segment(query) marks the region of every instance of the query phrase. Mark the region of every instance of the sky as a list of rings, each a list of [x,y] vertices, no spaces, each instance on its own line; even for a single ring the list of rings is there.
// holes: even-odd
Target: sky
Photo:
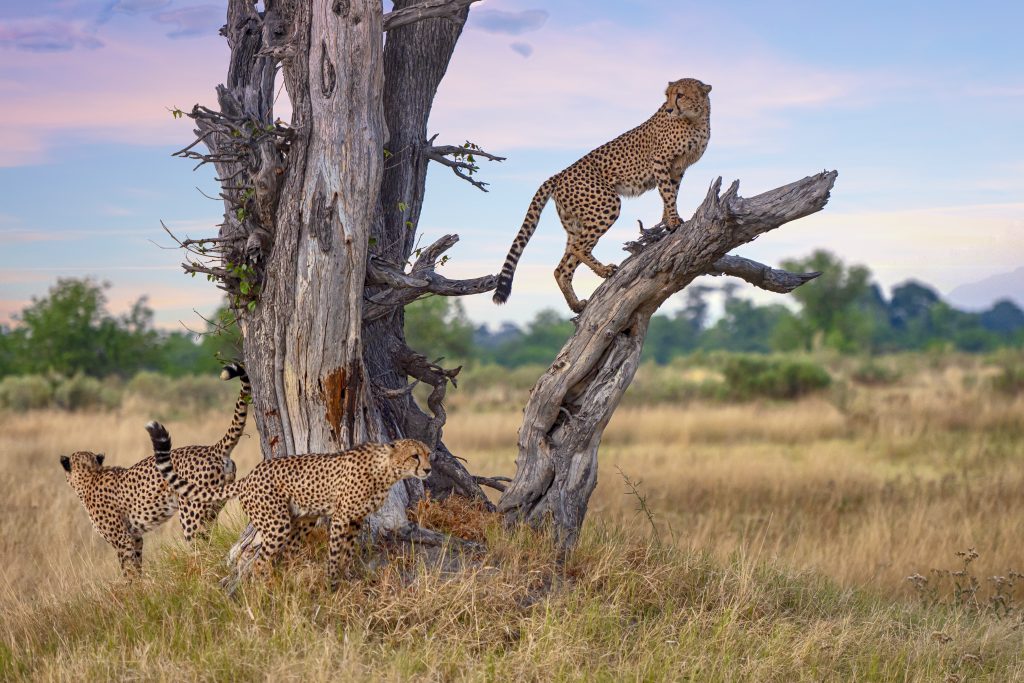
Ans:
[[[660,105],[667,81],[692,76],[712,85],[712,136],[704,157],[687,171],[679,196],[679,215],[689,218],[716,177],[740,180],[740,193],[748,197],[826,169],[838,169],[838,180],[826,210],[768,233],[735,253],[772,264],[822,248],[869,267],[884,289],[913,278],[945,293],[971,290],[973,305],[1011,294],[1024,306],[1024,268],[1024,40],[1024,2],[688,2],[681,0],[487,0],[475,5],[436,100],[429,127],[439,144],[476,143],[508,160],[481,164],[490,192],[482,193],[441,167],[431,169],[420,227],[423,245],[451,231],[461,236],[442,272],[452,278],[497,273],[537,186],[588,151],[647,119]],[[117,313],[145,294],[161,328],[199,328],[222,294],[212,284],[182,274],[181,257],[160,222],[180,236],[212,236],[221,217],[212,172],[170,155],[191,141],[189,121],[172,119],[170,108],[214,103],[214,88],[226,75],[228,49],[218,33],[227,3],[183,0],[5,0],[0,6],[0,201],[0,322],[7,321],[64,275],[109,281],[110,308]],[[486,294],[463,299],[469,317],[478,322],[527,321],[545,306],[569,314],[551,275],[566,243],[553,206],[549,206],[520,264],[509,303],[499,309]],[[621,218],[594,251],[601,262],[621,262],[622,243],[634,236],[638,218],[648,226],[660,218],[660,199],[655,192],[624,202]],[[574,283],[581,298],[595,287],[598,278],[581,268]],[[741,292],[767,302],[785,298],[745,288]]]

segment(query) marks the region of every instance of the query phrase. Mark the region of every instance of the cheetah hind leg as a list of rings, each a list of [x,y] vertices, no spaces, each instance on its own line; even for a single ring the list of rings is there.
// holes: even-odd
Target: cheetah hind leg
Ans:
[[[307,516],[298,518],[292,520],[292,527],[282,553],[286,559],[292,559],[298,557],[304,547],[307,543],[307,539],[316,527],[319,518],[315,516]]]
[[[589,267],[600,277],[606,279],[612,276],[618,269],[617,264],[603,264],[595,259],[589,251],[578,250],[574,253],[581,262]]]
[[[143,543],[141,535],[131,533],[126,530],[110,541],[117,553],[122,574],[126,581],[131,582],[141,574],[142,564],[142,549]]]
[[[577,313],[581,313],[586,305],[586,300],[580,301],[576,296],[572,287],[572,281],[574,274],[580,263],[578,258],[567,249],[560,262],[554,272],[554,276],[559,287],[570,309]]]
[[[586,265],[600,277],[607,279],[616,272],[617,266],[613,264],[603,264],[594,257],[592,252],[598,241],[612,226],[618,218],[621,208],[621,201],[618,195],[604,189],[595,188],[595,195],[585,209],[579,210],[579,219],[568,241],[567,250],[573,253],[581,263]]]

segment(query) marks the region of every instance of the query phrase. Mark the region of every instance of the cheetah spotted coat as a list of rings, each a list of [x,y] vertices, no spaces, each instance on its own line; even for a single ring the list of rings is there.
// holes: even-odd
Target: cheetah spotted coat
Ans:
[[[341,570],[351,557],[355,538],[364,519],[383,503],[390,488],[402,478],[426,478],[430,471],[429,462],[430,449],[419,440],[401,439],[387,444],[369,443],[341,453],[309,454],[263,460],[244,478],[236,482],[214,486],[190,479],[169,456],[170,438],[160,423],[151,422],[147,427],[153,441],[157,469],[182,500],[221,504],[229,498],[237,497],[259,535],[261,547],[253,566],[255,572],[265,571],[281,551],[292,555],[322,516],[330,517],[328,573],[332,590],[338,586]]]
[[[710,137],[710,86],[695,79],[682,79],[668,84],[664,105],[644,123],[594,150],[543,183],[537,191],[503,265],[493,299],[495,303],[502,304],[508,299],[518,260],[535,230],[544,206],[553,195],[557,211],[567,235],[566,250],[555,271],[555,278],[570,308],[579,314],[587,303],[577,298],[571,286],[574,274],[580,263],[585,264],[604,279],[615,272],[617,266],[598,262],[591,252],[598,240],[619,217],[622,196],[636,196],[657,187],[664,205],[662,220],[670,230],[682,224],[676,206],[679,185],[685,170],[703,155]]]
[[[98,533],[117,551],[122,571],[127,578],[140,572],[142,563],[143,534],[157,527],[178,511],[185,538],[190,542],[206,533],[224,504],[193,501],[180,501],[156,469],[154,455],[149,456],[130,467],[103,466],[104,454],[80,451],[59,458],[67,480],[80,499]],[[216,444],[209,446],[188,446],[176,449],[169,454],[177,468],[193,480],[211,486],[233,481],[236,468],[230,456],[245,427],[251,390],[245,371],[232,363],[221,372],[222,379],[241,378],[241,386],[232,421],[226,433]]]

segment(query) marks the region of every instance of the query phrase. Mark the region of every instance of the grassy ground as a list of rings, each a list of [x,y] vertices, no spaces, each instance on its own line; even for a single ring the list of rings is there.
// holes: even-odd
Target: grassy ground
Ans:
[[[60,471],[56,455],[79,448],[107,451],[109,463],[129,464],[147,453],[146,406],[129,403],[118,413],[0,415],[0,557],[0,679],[211,679],[394,680],[398,679],[813,680],[1024,680],[1024,641],[1011,570],[1024,570],[1024,461],[1024,398],[990,392],[984,368],[972,362],[938,363],[911,359],[900,377],[872,387],[841,381],[830,392],[794,403],[626,405],[618,411],[601,444],[601,474],[579,550],[560,568],[545,537],[523,532],[508,537],[493,520],[478,516],[489,550],[464,561],[461,571],[428,555],[365,554],[352,579],[334,596],[323,591],[322,547],[231,601],[217,588],[225,550],[245,520],[231,503],[212,541],[195,549],[183,547],[174,521],[146,539],[146,578],[127,588],[118,579],[114,554],[94,532]],[[477,473],[512,473],[519,412],[496,401],[486,403],[454,395],[446,441]],[[220,413],[168,422],[172,433],[199,443],[216,439],[227,423],[228,403]],[[245,439],[235,455],[244,474],[259,457],[255,439]],[[618,469],[637,484],[654,521],[642,513]],[[980,555],[967,564],[955,553],[971,547]]]

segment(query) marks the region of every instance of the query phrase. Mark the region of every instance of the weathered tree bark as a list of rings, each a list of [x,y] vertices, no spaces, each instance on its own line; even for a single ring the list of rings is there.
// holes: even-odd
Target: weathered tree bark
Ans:
[[[442,494],[453,490],[483,499],[479,486],[441,442],[444,390],[458,370],[445,370],[405,346],[402,306],[425,294],[460,295],[494,288],[493,277],[453,282],[434,272],[438,258],[459,239],[448,235],[421,252],[410,274],[404,269],[413,252],[430,151],[426,127],[433,99],[451,57],[472,0],[395,0],[395,10],[385,16],[379,0],[266,0],[260,13],[252,0],[229,0],[224,34],[232,51],[227,82],[218,88],[218,110],[197,106],[187,115],[197,123],[197,141],[177,154],[216,166],[226,215],[217,238],[182,241],[189,254],[185,271],[205,274],[227,292],[242,329],[245,361],[254,386],[254,411],[264,457],[341,450],[366,441],[384,441],[407,436],[424,439],[435,447],[435,473],[430,482]],[[407,538],[425,536],[409,529],[405,508],[423,488],[419,482],[397,484],[383,508],[371,521],[372,531],[394,531]],[[292,108],[290,125],[275,118],[275,72],[279,66]],[[409,391],[408,377],[434,385],[428,415],[419,409]],[[255,551],[254,537],[248,532],[239,548]],[[461,159],[466,150],[454,147],[442,153]]]
[[[551,519],[562,547],[569,548],[576,542],[597,477],[597,452],[604,429],[636,371],[650,317],[665,300],[702,274],[731,274],[771,291],[787,292],[818,275],[775,270],[727,252],[780,225],[823,209],[837,175],[835,171],[822,173],[748,199],[737,196],[738,181],[720,196],[721,179],[716,180],[691,220],[669,234],[648,231],[641,243],[630,243],[635,254],[623,262],[616,273],[602,283],[576,321],[576,329],[546,373],[536,382],[526,407],[519,437],[516,475],[497,505],[509,521],[524,521],[537,525]]]

